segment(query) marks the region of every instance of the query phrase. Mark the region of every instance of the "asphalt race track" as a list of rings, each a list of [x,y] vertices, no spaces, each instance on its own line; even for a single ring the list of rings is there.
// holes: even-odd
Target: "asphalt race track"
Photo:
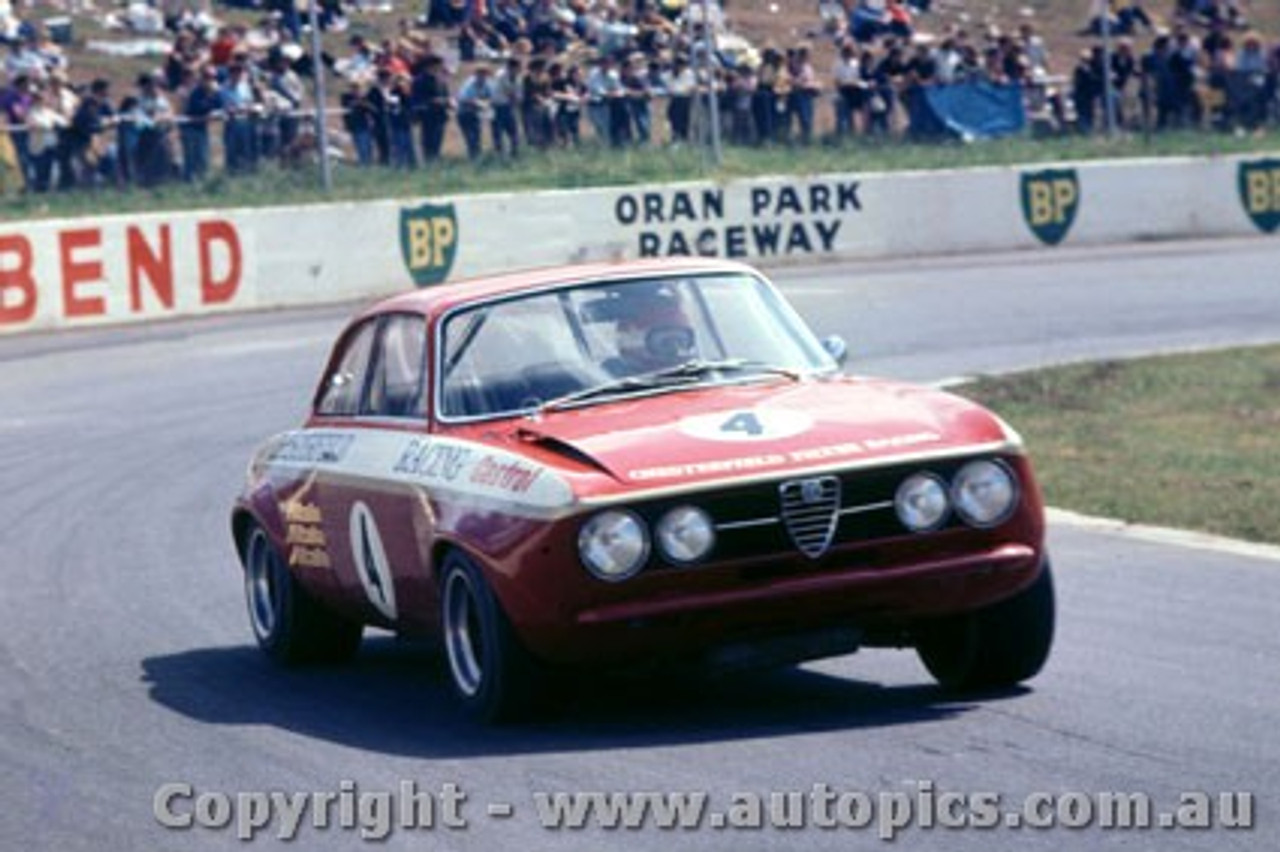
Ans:
[[[788,672],[711,683],[583,680],[564,699],[559,714],[521,728],[489,730],[468,727],[449,705],[445,672],[430,649],[375,634],[354,666],[283,673],[268,666],[252,646],[226,515],[254,443],[300,421],[327,348],[353,306],[0,340],[0,566],[0,849],[34,851],[274,848],[281,818],[244,845],[231,829],[164,829],[153,815],[153,799],[168,784],[187,784],[201,799],[209,822],[240,793],[334,794],[349,807],[359,793],[457,790],[453,812],[467,827],[447,828],[441,805],[433,828],[395,829],[386,843],[367,842],[355,828],[314,828],[308,811],[294,849],[585,850],[615,849],[1266,850],[1280,847],[1280,562],[1167,545],[1070,525],[1051,529],[1061,611],[1057,646],[1048,668],[1026,689],[959,701],[936,690],[911,652],[872,651]],[[1280,241],[1257,239],[786,269],[775,276],[818,331],[847,337],[854,369],[926,380],[1060,361],[1280,339]],[[867,794],[885,816],[881,792],[907,799],[915,824],[884,844],[876,828],[822,827],[811,808],[806,829],[551,830],[540,827],[533,795],[558,792],[703,792],[723,812],[739,793]],[[1088,797],[1108,791],[1148,795],[1155,814],[1176,809],[1184,792],[1248,792],[1254,795],[1253,830],[1089,827]],[[1070,794],[1036,813],[1080,827],[927,828],[919,824],[949,794],[1000,795],[1001,815],[1035,794]],[[190,815],[196,802],[177,796],[172,810]],[[863,817],[846,795],[850,822]]]

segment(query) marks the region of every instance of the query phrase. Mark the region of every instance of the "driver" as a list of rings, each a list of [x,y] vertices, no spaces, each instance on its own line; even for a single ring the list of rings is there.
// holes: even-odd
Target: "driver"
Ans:
[[[612,371],[620,375],[628,375],[659,370],[682,364],[697,356],[696,334],[690,320],[682,306],[679,295],[666,288],[637,290],[629,288],[620,294],[619,313],[616,328],[616,343],[619,362]]]

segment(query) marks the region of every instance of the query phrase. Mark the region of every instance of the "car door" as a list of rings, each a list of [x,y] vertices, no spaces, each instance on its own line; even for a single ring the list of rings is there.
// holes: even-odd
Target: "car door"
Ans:
[[[351,445],[340,464],[317,468],[312,487],[324,516],[335,578],[342,591],[345,608],[365,620],[393,627],[422,620],[424,605],[433,611],[425,616],[434,619],[433,595],[426,578],[420,541],[429,540],[429,530],[424,530],[423,496],[417,487],[393,476],[395,462],[425,431],[425,394],[426,322],[421,315],[392,313],[367,320],[349,331],[318,392],[311,429],[336,430],[351,437]]]

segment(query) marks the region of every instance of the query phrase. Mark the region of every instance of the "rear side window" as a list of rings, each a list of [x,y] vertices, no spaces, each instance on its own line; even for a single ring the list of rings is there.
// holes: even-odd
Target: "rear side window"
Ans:
[[[382,327],[376,365],[372,372],[367,409],[363,412],[374,416],[395,417],[419,417],[425,413],[423,384],[425,368],[426,344],[426,322],[421,316],[405,314],[388,316]]]
[[[317,408],[317,414],[332,416],[353,416],[358,414],[363,390],[367,381],[377,324],[375,320],[369,320],[347,337],[342,353],[329,374],[325,378]]]

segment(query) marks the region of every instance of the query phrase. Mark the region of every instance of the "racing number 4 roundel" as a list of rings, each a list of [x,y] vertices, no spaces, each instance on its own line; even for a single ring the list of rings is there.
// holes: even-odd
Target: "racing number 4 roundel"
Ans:
[[[349,531],[354,565],[362,585],[369,600],[388,619],[395,619],[397,613],[395,591],[388,559],[373,514],[365,503],[357,501],[352,507],[349,524]]]
[[[704,440],[727,442],[744,442],[781,440],[808,431],[812,426],[812,420],[809,415],[794,411],[777,411],[758,409],[745,409],[686,418],[680,422],[680,430],[688,436]]]

